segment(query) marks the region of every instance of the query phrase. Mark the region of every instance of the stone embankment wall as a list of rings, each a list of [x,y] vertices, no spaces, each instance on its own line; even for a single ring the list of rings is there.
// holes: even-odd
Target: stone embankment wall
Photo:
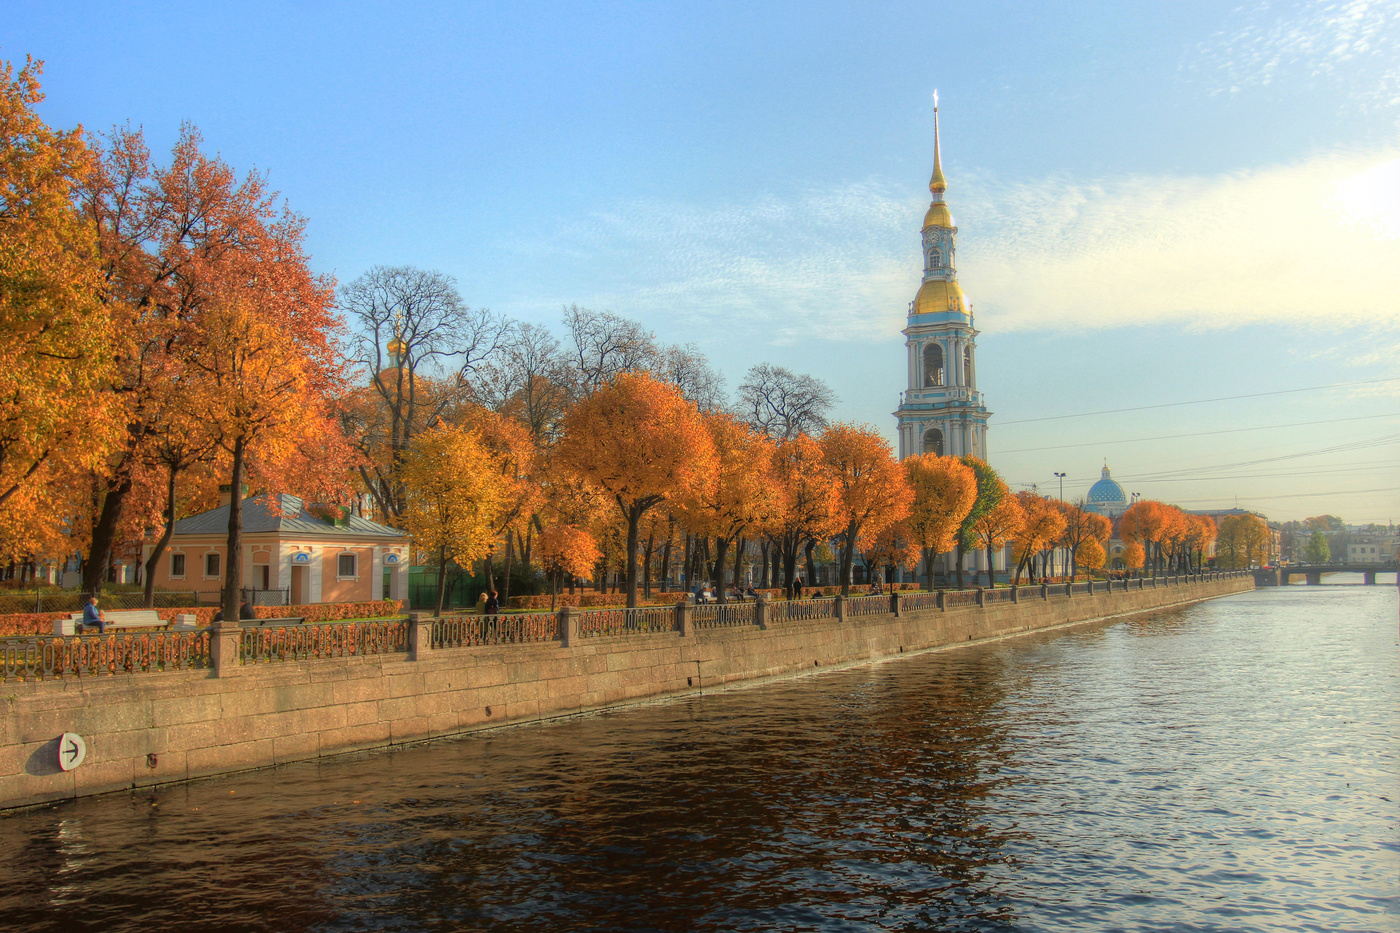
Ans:
[[[237,771],[606,708],[649,699],[722,689],[743,683],[1197,601],[1254,588],[1249,574],[1179,578],[1170,584],[1090,594],[1059,587],[998,591],[952,594],[934,606],[930,595],[843,601],[817,600],[731,607],[635,610],[599,619],[637,619],[636,634],[592,634],[611,630],[570,609],[542,635],[535,615],[495,625],[502,638],[524,643],[450,647],[464,642],[444,620],[383,623],[371,633],[344,625],[324,637],[298,634],[302,660],[279,648],[276,636],[227,626],[164,657],[160,668],[127,654],[102,662],[127,673],[87,676],[83,661],[17,668],[12,653],[3,692],[6,713],[0,728],[0,807],[13,807]],[[58,738],[74,732],[86,741],[87,761],[71,772],[58,768]],[[483,622],[467,621],[478,640]]]

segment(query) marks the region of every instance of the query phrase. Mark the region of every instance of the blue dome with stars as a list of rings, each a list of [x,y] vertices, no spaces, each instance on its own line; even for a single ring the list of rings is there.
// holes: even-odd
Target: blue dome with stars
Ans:
[[[1109,468],[1105,465],[1102,470],[1101,479],[1090,488],[1087,498],[1087,503],[1092,510],[1106,515],[1120,513],[1128,508],[1128,496],[1122,486],[1112,479]]]

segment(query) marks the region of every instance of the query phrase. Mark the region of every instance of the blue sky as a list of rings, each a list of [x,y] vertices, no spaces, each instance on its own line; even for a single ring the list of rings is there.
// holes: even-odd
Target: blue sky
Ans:
[[[1084,493],[1106,458],[1127,489],[1193,507],[1240,504],[1282,520],[1330,511],[1353,521],[1400,521],[1400,2],[1082,3],[311,4],[124,4],[11,2],[0,28],[0,56],[46,60],[44,116],[55,126],[141,124],[158,152],[187,120],[236,168],[259,168],[308,221],[316,267],[347,282],[372,265],[410,263],[455,275],[467,302],[554,327],[568,302],[640,318],[665,341],[697,343],[735,386],[749,365],[767,360],[821,376],[841,395],[839,418],[870,423],[889,434],[904,372],[901,326],[919,279],[918,231],[928,196],[934,87],[940,91],[949,200],[959,224],[960,278],[977,311],[979,383],[993,410],[990,459],[1010,482],[1057,492],[1052,473],[1067,472],[1066,497]],[[1049,420],[1039,418],[1285,391],[1258,398]]]

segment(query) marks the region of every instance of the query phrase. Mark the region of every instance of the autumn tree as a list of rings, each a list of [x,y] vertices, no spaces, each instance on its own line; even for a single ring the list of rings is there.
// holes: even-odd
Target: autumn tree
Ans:
[[[1169,517],[1165,505],[1154,500],[1140,500],[1132,505],[1121,516],[1119,522],[1119,532],[1125,542],[1137,542],[1143,546],[1145,563],[1155,577],[1156,572],[1159,544],[1168,526]]]
[[[1266,523],[1258,516],[1251,513],[1224,516],[1220,521],[1217,542],[1217,553],[1228,569],[1247,569],[1257,562],[1261,563],[1267,554],[1270,533]]]
[[[912,532],[907,520],[891,523],[881,530],[867,547],[863,548],[861,555],[866,567],[868,576],[873,580],[877,568],[883,568],[891,575],[896,568],[917,569],[925,552],[919,541]]]
[[[972,525],[972,532],[977,542],[986,550],[988,587],[994,587],[994,554],[1008,543],[1021,528],[1024,521],[1024,512],[1017,498],[1012,495],[1005,495],[998,500],[997,504],[980,516]]]
[[[805,433],[777,443],[773,457],[773,476],[780,494],[776,515],[766,523],[766,532],[781,561],[785,583],[790,590],[795,580],[798,554],[810,543],[823,541],[840,530],[840,492],[821,445]]]
[[[101,282],[93,233],[74,206],[75,195],[93,172],[93,157],[83,141],[81,128],[67,132],[50,129],[33,109],[44,99],[39,80],[43,65],[30,59],[17,74],[10,62],[0,63],[0,557],[15,559],[33,553],[47,530],[62,523],[53,486],[76,474],[99,469],[113,439],[106,410],[111,366],[109,314],[97,298]]]
[[[1100,540],[1096,537],[1085,537],[1074,551],[1075,568],[1082,566],[1091,571],[1101,570],[1106,561],[1106,551]]]
[[[515,326],[492,361],[481,367],[473,384],[476,395],[481,404],[524,424],[537,448],[548,447],[557,441],[562,431],[562,420],[571,402],[573,389],[573,375],[559,342],[544,326],[521,322]]]
[[[544,503],[537,468],[538,454],[525,427],[517,421],[475,404],[469,404],[451,413],[453,422],[474,432],[491,454],[499,475],[502,503],[495,520],[494,540],[505,539],[504,568],[502,590],[503,598],[508,597],[511,564],[516,554],[524,554],[525,541],[532,519]],[[488,588],[494,588],[493,548],[487,555]]]
[[[1129,572],[1140,572],[1145,560],[1145,551],[1143,546],[1138,540],[1128,540],[1125,544],[1121,558],[1125,568]]]
[[[559,462],[605,492],[615,505],[626,528],[627,607],[636,607],[638,574],[638,536],[641,518],[648,510],[671,499],[686,496],[712,485],[717,465],[713,441],[697,409],[674,387],[644,373],[621,373],[578,403],[565,418],[565,435],[558,447]]]
[[[712,539],[715,547],[713,554],[717,581],[722,584],[726,557],[745,531],[770,519],[777,511],[779,494],[771,472],[774,445],[768,438],[724,412],[710,412],[702,417],[713,445],[717,464],[712,482],[696,486],[675,501],[676,514],[688,530]],[[721,604],[727,600],[725,588],[720,584],[717,595]],[[739,553],[735,547],[736,569]]]
[[[1031,583],[1035,582],[1034,558],[1055,546],[1065,533],[1066,519],[1058,503],[1031,491],[1016,493],[1015,498],[1022,509],[1022,517],[1018,527],[1009,536],[1014,549],[1013,554],[1017,561],[1014,579],[1019,580],[1022,570],[1029,567]],[[1042,568],[1043,576],[1049,568]]]
[[[977,547],[978,537],[975,529],[978,523],[1006,497],[1010,494],[1005,482],[984,460],[966,455],[958,459],[973,471],[976,484],[976,494],[972,507],[959,525],[956,541],[957,547],[957,568],[958,588],[962,588],[964,584],[964,553]],[[992,570],[989,564],[988,573]]]
[[[904,523],[913,539],[922,548],[928,591],[934,591],[933,561],[936,555],[954,549],[960,525],[971,510],[977,494],[977,480],[973,469],[956,458],[942,457],[929,453],[907,457],[901,462],[913,497],[909,514]]]
[[[368,404],[359,412],[358,441],[367,458],[361,468],[363,482],[391,522],[400,514],[405,490],[396,473],[413,435],[434,423],[448,406],[461,403],[468,393],[470,380],[501,348],[512,332],[508,320],[485,309],[472,309],[464,303],[453,279],[444,273],[407,266],[375,266],[339,289],[339,303],[351,319],[350,357],[363,379]]]
[[[1079,554],[1086,541],[1093,539],[1099,542],[1101,551],[1112,535],[1112,522],[1106,517],[1088,509],[1086,500],[1081,499],[1074,503],[1061,503],[1061,509],[1065,518],[1065,526],[1061,541],[1071,555],[1072,564],[1071,571],[1072,576],[1078,576]]]
[[[783,367],[764,363],[751,368],[738,388],[738,412],[747,423],[771,437],[781,440],[789,440],[801,434],[814,435],[827,427],[827,414],[836,403],[836,396],[825,383],[810,375],[795,373]]]
[[[886,526],[903,520],[908,513],[913,494],[887,440],[870,427],[839,423],[826,428],[819,440],[825,463],[838,489],[839,501],[837,513],[840,543],[839,562],[842,595],[848,595],[854,558],[858,548],[864,543],[872,542]]]
[[[417,548],[436,557],[439,569],[435,614],[441,615],[445,593],[446,568],[450,560],[468,568],[492,546],[499,513],[504,506],[502,475],[482,439],[472,430],[443,423],[418,434],[403,461],[403,477],[408,494],[401,520]]]
[[[565,575],[586,576],[601,557],[595,538],[587,529],[568,524],[557,523],[546,526],[539,536],[536,552],[539,563],[551,583],[551,611],[557,607],[557,597]]]
[[[611,312],[596,312],[574,304],[564,309],[564,325],[568,335],[564,349],[575,375],[577,393],[585,398],[623,373],[657,372],[661,352],[653,334],[637,322]]]

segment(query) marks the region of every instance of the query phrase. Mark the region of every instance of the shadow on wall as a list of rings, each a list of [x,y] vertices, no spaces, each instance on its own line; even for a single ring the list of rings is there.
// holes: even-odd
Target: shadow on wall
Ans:
[[[25,765],[25,773],[32,775],[47,775],[58,774],[62,770],[59,766],[59,754],[61,738],[54,738],[39,746],[31,755]]]

